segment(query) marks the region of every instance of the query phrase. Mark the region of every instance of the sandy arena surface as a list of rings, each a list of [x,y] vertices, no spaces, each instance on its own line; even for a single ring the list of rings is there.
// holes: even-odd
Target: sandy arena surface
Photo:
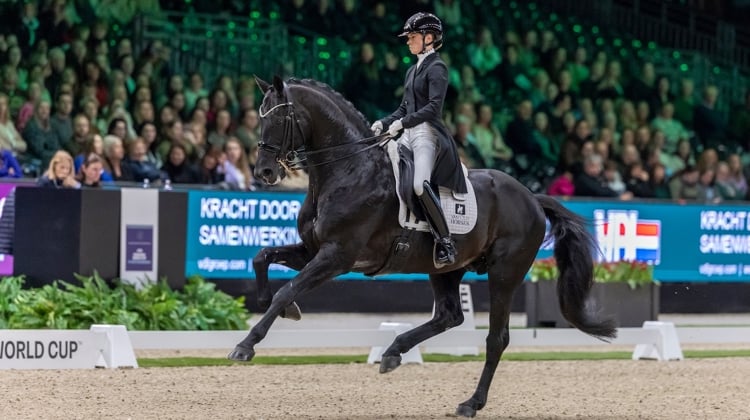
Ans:
[[[472,393],[482,366],[480,362],[408,364],[389,374],[378,374],[377,366],[362,364],[336,365],[276,366],[246,364],[224,367],[174,368],[144,368],[124,370],[37,371],[4,371],[0,376],[0,417],[4,419],[393,419],[440,419],[453,414],[456,405]],[[617,361],[502,362],[487,405],[478,413],[477,419],[749,419],[750,358],[716,358],[712,359],[691,359],[679,362]]]

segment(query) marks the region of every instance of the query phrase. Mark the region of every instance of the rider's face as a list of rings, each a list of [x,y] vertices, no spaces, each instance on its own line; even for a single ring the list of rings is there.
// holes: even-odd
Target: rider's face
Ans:
[[[423,35],[419,33],[409,33],[407,36],[407,44],[411,53],[415,55],[421,53],[425,40]]]

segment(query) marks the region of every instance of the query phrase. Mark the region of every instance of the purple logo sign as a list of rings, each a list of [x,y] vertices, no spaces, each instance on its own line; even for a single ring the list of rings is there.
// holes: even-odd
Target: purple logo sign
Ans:
[[[126,271],[153,271],[153,225],[126,225],[126,263],[125,267]]]

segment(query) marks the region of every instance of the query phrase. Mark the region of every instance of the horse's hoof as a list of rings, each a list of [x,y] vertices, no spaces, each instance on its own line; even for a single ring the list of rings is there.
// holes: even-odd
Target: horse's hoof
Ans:
[[[246,362],[252,360],[255,354],[255,350],[239,346],[236,346],[234,350],[228,354],[227,358],[230,360]]]
[[[281,317],[292,320],[296,321],[300,320],[302,316],[301,311],[296,302],[293,302],[284,309],[281,314]]]
[[[458,416],[472,418],[476,416],[476,410],[473,408],[467,405],[463,404],[459,404],[456,410],[456,416]]]
[[[380,373],[387,373],[392,371],[399,367],[401,363],[402,358],[399,354],[398,356],[383,356],[380,363]]]

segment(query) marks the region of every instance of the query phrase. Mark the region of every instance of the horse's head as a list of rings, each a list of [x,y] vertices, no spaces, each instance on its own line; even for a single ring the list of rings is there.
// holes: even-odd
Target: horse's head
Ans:
[[[279,76],[274,76],[272,85],[256,77],[256,82],[264,94],[259,113],[261,120],[261,138],[259,144],[259,152],[255,168],[255,177],[261,179],[266,183],[273,185],[279,183],[286,175],[286,169],[296,158],[297,150],[302,147],[304,142],[293,104],[290,100],[287,86]]]

